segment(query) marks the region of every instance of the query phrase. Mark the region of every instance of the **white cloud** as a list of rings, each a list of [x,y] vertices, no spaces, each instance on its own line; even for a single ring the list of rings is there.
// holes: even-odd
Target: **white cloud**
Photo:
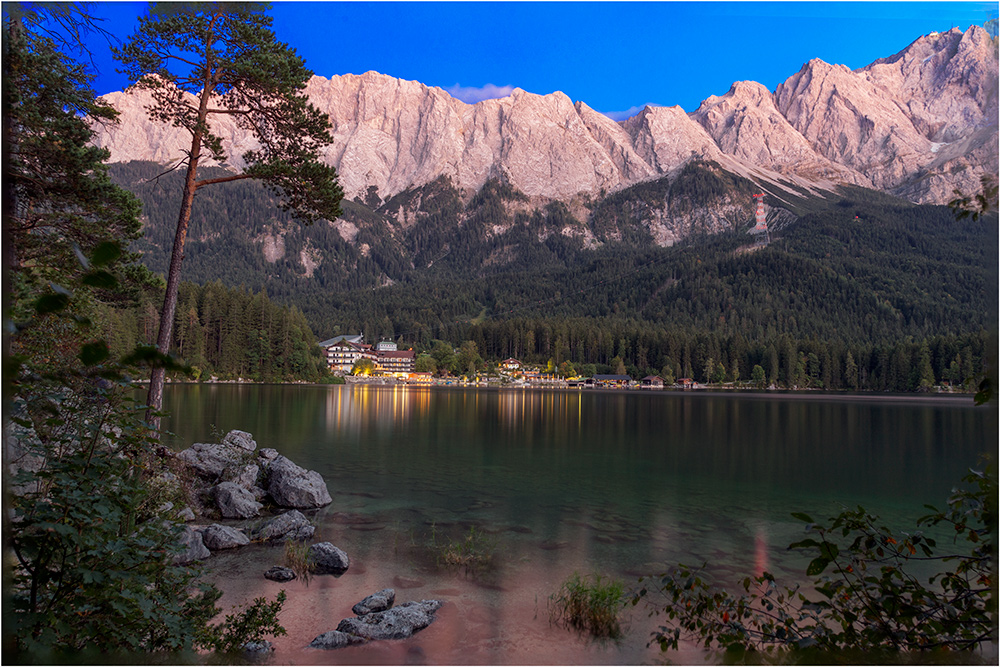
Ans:
[[[634,106],[624,111],[600,112],[604,115],[616,121],[620,121],[628,119],[642,111],[647,106],[656,106],[651,104],[646,104],[639,106]]]
[[[501,98],[509,96],[515,87],[509,85],[505,86],[497,86],[491,83],[480,87],[467,87],[457,84],[445,89],[449,94],[458,99],[469,104],[474,104],[481,101],[491,99]]]

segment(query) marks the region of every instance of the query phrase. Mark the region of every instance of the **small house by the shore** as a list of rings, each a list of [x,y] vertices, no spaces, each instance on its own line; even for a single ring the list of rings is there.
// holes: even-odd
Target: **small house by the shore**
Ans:
[[[658,376],[646,376],[640,382],[640,388],[645,389],[664,389],[664,380]]]

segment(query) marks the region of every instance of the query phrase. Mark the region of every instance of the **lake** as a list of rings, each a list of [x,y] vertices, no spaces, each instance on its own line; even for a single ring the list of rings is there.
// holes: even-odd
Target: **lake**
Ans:
[[[970,397],[852,396],[818,394],[750,394],[382,386],[168,385],[164,399],[171,444],[178,450],[235,428],[252,433],[260,447],[272,447],[302,466],[322,473],[334,503],[309,515],[317,526],[314,541],[330,541],[348,553],[352,564],[346,575],[279,584],[262,578],[264,569],[282,563],[283,547],[255,545],[205,560],[209,578],[226,591],[221,604],[234,605],[284,589],[289,595],[281,619],[290,634],[275,641],[277,664],[622,664],[705,661],[694,646],[672,655],[645,646],[656,623],[642,606],[631,609],[625,638],[619,643],[595,642],[550,622],[549,598],[573,572],[617,578],[630,585],[673,564],[705,565],[716,580],[727,585],[766,569],[788,584],[801,581],[807,559],[784,548],[803,536],[803,524],[789,515],[796,510],[826,519],[847,506],[863,505],[897,529],[909,529],[928,503],[943,507],[950,491],[984,451],[996,451],[997,409],[975,407]],[[331,651],[304,649],[315,636],[334,628],[364,596],[386,587],[396,588],[396,602],[433,598],[445,601],[435,623],[410,639]],[[442,563],[442,547],[471,537],[495,558],[489,569],[467,569]]]

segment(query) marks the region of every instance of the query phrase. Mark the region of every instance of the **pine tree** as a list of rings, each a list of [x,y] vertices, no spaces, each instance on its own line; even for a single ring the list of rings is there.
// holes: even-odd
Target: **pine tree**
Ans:
[[[333,221],[340,213],[342,194],[334,169],[319,162],[319,150],[330,143],[329,118],[311,105],[302,91],[312,74],[293,50],[275,39],[270,20],[257,5],[223,4],[185,5],[156,4],[146,16],[140,17],[138,29],[115,54],[139,89],[150,91],[155,103],[149,111],[153,119],[183,127],[191,134],[191,146],[179,164],[187,167],[168,274],[157,347],[164,354],[170,348],[181,266],[193,200],[198,190],[206,186],[246,179],[259,179],[281,197],[281,206],[306,223],[325,218]],[[261,147],[238,155],[226,155],[221,137],[212,131],[212,118],[229,116],[242,128],[249,131]],[[230,175],[199,179],[198,170],[205,158],[244,163],[244,169]],[[159,425],[153,414],[161,407],[165,369],[153,368],[147,402],[152,423]]]

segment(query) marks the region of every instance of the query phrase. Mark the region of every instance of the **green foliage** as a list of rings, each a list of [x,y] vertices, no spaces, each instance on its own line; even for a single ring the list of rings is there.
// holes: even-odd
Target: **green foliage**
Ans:
[[[218,591],[197,583],[195,570],[170,564],[177,547],[178,523],[156,512],[145,516],[137,515],[149,492],[141,468],[147,464],[151,445],[138,417],[121,402],[124,391],[99,384],[76,388],[36,382],[29,386],[18,382],[15,423],[20,429],[18,459],[26,464],[11,481],[22,492],[12,495],[9,545],[17,559],[10,578],[12,609],[9,629],[19,650],[36,656],[83,651],[97,642],[107,652],[191,649],[200,628],[217,612]]]
[[[88,145],[92,135],[79,113],[108,123],[114,114],[94,100],[81,69],[56,50],[54,42],[39,35],[48,19],[71,31],[85,29],[89,20],[75,5],[17,7],[22,20],[13,20],[4,6],[4,286],[10,289],[4,315],[4,521],[5,553],[4,658],[18,661],[71,662],[99,650],[102,661],[125,654],[190,651],[232,645],[242,637],[278,632],[275,616],[280,605],[256,605],[250,613],[231,616],[221,626],[210,626],[221,592],[199,581],[197,569],[174,564],[181,526],[161,500],[169,496],[169,468],[156,445],[156,435],[129,400],[133,389],[126,377],[135,370],[120,359],[162,368],[175,364],[168,356],[147,350],[113,349],[94,324],[108,304],[127,305],[139,294],[144,275],[121,248],[137,237],[140,227],[135,199],[109,182],[103,161],[107,154]]]
[[[5,141],[3,189],[6,200],[4,220],[5,240],[14,270],[31,273],[39,280],[51,280],[54,275],[65,275],[65,267],[80,267],[75,258],[92,253],[101,244],[113,241],[127,246],[141,235],[139,199],[111,182],[104,162],[109,153],[90,144],[93,134],[83,115],[100,122],[113,122],[118,114],[109,106],[95,99],[90,86],[91,75],[58,51],[53,40],[25,28],[5,13],[3,74]],[[109,289],[116,287],[107,271],[92,271],[87,278],[91,286]],[[121,258],[123,264],[135,260],[138,255],[130,254],[124,257],[96,257],[103,267]]]
[[[619,639],[622,635],[621,615],[628,600],[622,581],[604,578],[599,575],[582,576],[576,572],[562,584],[559,591],[550,596],[551,617],[553,621],[563,623],[597,638]]]
[[[789,546],[812,555],[805,575],[816,578],[812,595],[798,587],[780,588],[771,574],[745,579],[740,596],[714,588],[697,571],[681,566],[641,589],[632,600],[636,604],[654,590],[666,596],[666,604],[654,603],[654,613],[666,615],[667,623],[652,635],[662,649],[676,649],[682,636],[688,636],[705,646],[740,651],[818,649],[827,651],[858,650],[969,650],[996,639],[997,485],[995,466],[988,472],[971,472],[965,479],[967,486],[954,492],[943,512],[929,506],[933,513],[919,520],[920,526],[950,526],[955,537],[951,550],[940,554],[936,541],[921,532],[895,533],[862,508],[846,510],[823,525],[800,513],[792,515],[806,523],[810,537]],[[924,584],[913,571],[914,567],[926,568],[930,564],[939,566]]]
[[[371,375],[375,370],[375,364],[371,359],[365,358],[361,358],[355,362],[351,370],[351,374],[356,376],[360,375],[365,376]]]
[[[964,195],[959,189],[952,192],[957,196],[947,204],[954,212],[956,219],[961,220],[969,218],[974,222],[992,211],[996,211],[998,206],[998,189],[1000,189],[996,175],[986,174],[981,177],[981,192],[973,196]]]
[[[270,601],[262,597],[255,598],[252,602],[227,615],[221,624],[207,626],[204,635],[200,638],[199,645],[222,653],[232,653],[240,649],[249,642],[259,643],[269,636],[277,637],[288,633],[278,621],[278,616],[287,597],[283,589],[274,600]]]
[[[240,378],[274,382],[298,380],[318,381],[328,376],[326,366],[311,329],[299,309],[280,306],[271,301],[266,293],[252,293],[243,288],[228,288],[217,281],[201,286],[186,282],[180,285],[174,328],[175,334],[171,352],[177,360],[184,360],[168,369],[180,379],[194,379],[186,365],[199,368],[203,380],[214,375],[224,380]],[[137,306],[130,308],[100,307],[93,315],[95,326],[108,343],[112,356],[124,356],[137,345],[149,345],[143,349],[153,354],[156,348],[150,346],[156,339],[156,303],[162,302],[162,290],[144,291]],[[141,360],[133,353],[133,361]]]
[[[153,118],[189,129],[195,138],[188,166],[196,170],[200,149],[206,148],[221,162],[230,157],[222,151],[222,138],[212,133],[206,120],[213,115],[229,115],[259,141],[260,147],[240,155],[247,167],[239,177],[258,179],[282,197],[278,205],[306,222],[337,218],[342,192],[336,181],[335,170],[319,161],[319,150],[330,143],[329,118],[310,104],[303,91],[312,73],[293,49],[277,41],[261,4],[183,4],[161,3],[153,6],[149,14],[140,17],[137,31],[114,53],[137,88],[150,91],[155,104],[149,110]],[[198,102],[175,94],[177,88],[192,94],[196,100],[213,96],[211,107],[199,107]],[[229,176],[199,181],[195,188],[221,181],[239,180]],[[185,65],[193,60],[198,64],[192,68]]]

